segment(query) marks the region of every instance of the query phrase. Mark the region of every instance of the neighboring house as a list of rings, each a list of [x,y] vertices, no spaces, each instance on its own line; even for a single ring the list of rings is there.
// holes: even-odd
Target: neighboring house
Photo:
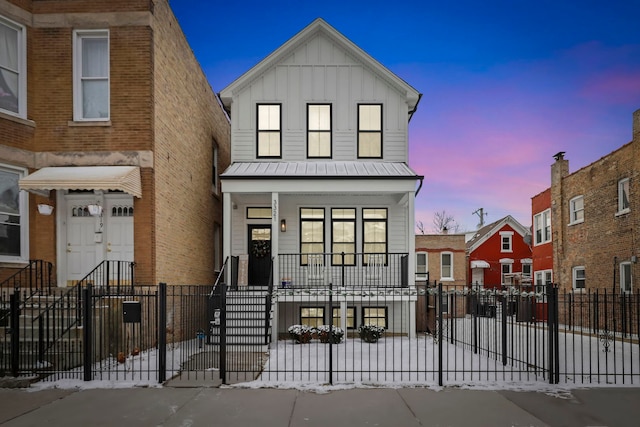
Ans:
[[[58,287],[75,283],[104,260],[135,261],[136,283],[212,283],[222,261],[221,250],[222,200],[217,173],[229,165],[229,121],[192,52],[166,0],[94,1],[74,1],[0,0],[0,207],[4,215],[0,228],[0,277],[6,277],[36,259],[53,263]]]
[[[326,289],[329,285],[360,289],[373,287],[396,288],[414,286],[414,200],[421,177],[408,167],[408,124],[421,97],[419,93],[321,19],[317,19],[222,91],[220,96],[231,117],[232,164],[221,176],[224,201],[224,254],[239,258],[235,273],[238,287],[255,288],[271,284],[299,289]],[[326,296],[317,296],[310,306],[279,311],[273,333],[283,333],[290,324],[329,322],[332,315],[353,326],[374,321],[393,331],[394,320],[381,317],[391,302],[378,303],[376,307],[347,306],[329,315]],[[280,297],[279,304],[295,305],[294,299]],[[413,313],[416,304],[411,304],[404,313]],[[413,316],[406,316],[405,322],[412,322]]]
[[[509,215],[477,230],[467,242],[467,252],[469,264],[468,276],[473,286],[488,288],[499,288],[512,285],[530,285],[532,270],[532,254],[530,244],[531,235],[529,230]]]
[[[532,198],[532,248],[533,280],[537,291],[542,291],[544,286],[553,282],[553,244],[551,210],[551,189],[549,188]]]
[[[631,292],[636,290],[635,276],[637,272],[638,248],[640,224],[640,192],[637,184],[640,177],[640,109],[633,114],[633,134],[632,141],[589,165],[573,173],[569,174],[569,163],[562,152],[555,155],[555,162],[551,167],[551,187],[546,192],[550,193],[547,200],[541,201],[537,199],[546,198],[545,193],[534,198],[532,203],[541,203],[533,206],[534,222],[538,212],[551,212],[550,234],[552,242],[553,262],[551,268],[547,260],[542,264],[540,252],[534,243],[534,270],[553,271],[552,281],[563,290],[579,293],[594,289],[604,289],[620,292]],[[548,249],[544,249],[544,256],[548,256]],[[542,240],[546,242],[546,233]]]

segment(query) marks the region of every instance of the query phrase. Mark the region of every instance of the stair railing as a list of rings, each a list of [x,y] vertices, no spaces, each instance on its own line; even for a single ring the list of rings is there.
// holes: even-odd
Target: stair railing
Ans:
[[[28,290],[30,295],[46,289],[49,293],[51,291],[52,263],[42,260],[30,260],[28,264],[0,283],[0,288],[8,288]]]

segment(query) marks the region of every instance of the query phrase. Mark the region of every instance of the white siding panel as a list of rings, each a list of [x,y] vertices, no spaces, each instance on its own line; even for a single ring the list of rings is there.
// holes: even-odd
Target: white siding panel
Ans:
[[[286,158],[291,160],[302,161],[306,159],[306,133],[302,131],[288,131],[283,134],[283,156],[286,156]]]
[[[322,102],[330,100],[326,95],[325,71],[325,67],[321,66],[316,66],[312,68],[312,85],[313,89],[311,101],[318,102]]]
[[[333,135],[333,159],[338,160],[350,160],[356,157],[354,140],[355,136],[355,132],[344,132],[336,131]]]

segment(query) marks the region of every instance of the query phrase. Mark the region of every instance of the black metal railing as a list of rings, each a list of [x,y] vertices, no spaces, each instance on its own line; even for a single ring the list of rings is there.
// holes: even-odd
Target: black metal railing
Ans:
[[[379,287],[388,288],[408,287],[408,255],[404,253],[381,253],[377,254],[363,253],[322,253],[314,254],[307,253],[303,254],[278,254],[279,280],[276,285],[281,288],[314,288],[327,289],[330,282],[336,287],[361,288]]]
[[[41,260],[30,260],[27,266],[23,267],[15,273],[0,283],[0,288],[8,288],[28,290],[30,294],[46,291],[50,293],[52,286],[52,263]]]

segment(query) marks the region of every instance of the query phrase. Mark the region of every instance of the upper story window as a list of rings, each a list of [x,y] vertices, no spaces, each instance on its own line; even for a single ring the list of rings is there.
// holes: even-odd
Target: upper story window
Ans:
[[[529,280],[532,276],[532,260],[530,259],[522,259],[521,262],[522,270],[522,274],[523,278],[529,278]]]
[[[281,104],[257,104],[257,152],[256,154],[258,158],[281,158]]]
[[[27,261],[29,252],[28,247],[28,197],[25,191],[20,191],[18,184],[19,179],[26,176],[26,170],[9,166],[0,165],[0,262],[16,262]]]
[[[537,245],[547,243],[551,241],[551,213],[550,209],[548,209],[534,216],[534,245]]]
[[[453,271],[453,252],[441,252],[441,280],[450,281],[454,280]]]
[[[570,217],[570,224],[575,224],[584,222],[584,199],[583,195],[572,198],[569,203]]]
[[[629,178],[625,178],[618,181],[618,214],[626,213],[630,211],[629,196],[630,181]]]
[[[307,104],[307,144],[307,154],[308,158],[331,158],[332,154],[332,132],[332,123],[331,104]]]
[[[573,267],[572,272],[572,286],[574,291],[584,291],[586,283],[586,277],[585,270],[584,266],[576,266],[578,267]]]
[[[109,34],[108,30],[75,30],[74,35],[74,121],[108,121],[110,117]]]
[[[513,232],[505,231],[507,232],[500,232],[501,244],[501,252],[512,252],[513,250],[512,246]]]
[[[369,104],[358,104],[358,158],[382,158],[382,105],[377,104],[373,105]]]
[[[212,146],[212,192],[215,194],[219,194],[219,149],[217,144],[214,139]]]
[[[416,252],[416,270],[415,274],[416,276],[416,280],[426,280],[428,276],[427,277],[428,269],[428,256],[427,252]]]
[[[356,209],[352,208],[336,208],[331,210],[332,226],[332,241],[333,265],[343,265],[342,253],[344,252],[344,265],[355,265],[355,255],[356,243],[355,239],[356,219]]]
[[[0,111],[13,115],[26,118],[26,32],[22,26],[0,16]]]

